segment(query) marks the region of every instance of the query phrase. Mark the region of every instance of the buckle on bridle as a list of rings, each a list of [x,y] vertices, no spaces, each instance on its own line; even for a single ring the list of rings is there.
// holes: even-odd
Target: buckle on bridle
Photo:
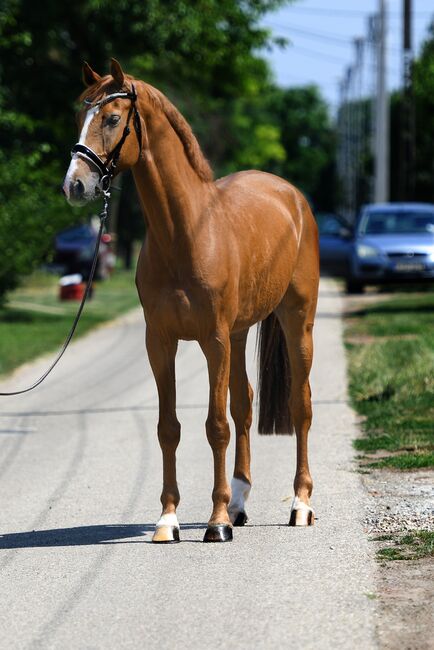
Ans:
[[[104,193],[109,191],[108,190],[110,189],[111,181],[111,176],[110,174],[106,174],[102,176],[100,180],[100,184],[101,188]]]

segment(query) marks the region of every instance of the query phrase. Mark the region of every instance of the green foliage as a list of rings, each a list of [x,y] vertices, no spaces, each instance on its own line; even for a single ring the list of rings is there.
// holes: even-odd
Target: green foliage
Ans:
[[[71,211],[60,194],[56,180],[60,175],[59,166],[54,162],[47,163],[46,155],[49,150],[48,145],[42,145],[31,154],[25,155],[15,152],[0,152],[0,167],[2,171],[0,178],[0,239],[2,250],[0,266],[0,299],[7,291],[16,287],[21,276],[29,273],[41,263],[49,254],[54,234],[71,221]]]
[[[413,68],[413,87],[415,107],[416,135],[415,196],[420,201],[434,202],[434,77],[434,22],[430,29],[429,36],[422,48],[421,53]]]
[[[332,126],[327,106],[314,85],[302,88],[280,89],[276,88],[268,94],[266,102],[269,118],[276,124],[281,134],[281,142],[286,154],[285,158],[275,159],[269,166],[269,170],[288,179],[302,190],[312,201],[315,208],[323,210],[334,210],[336,203],[334,187],[335,132]]]
[[[76,138],[73,110],[75,98],[82,92],[81,63],[86,59],[100,75],[106,72],[110,55],[118,58],[128,72],[155,85],[168,95],[191,123],[218,176],[243,168],[256,168],[277,173],[298,185],[323,209],[330,208],[334,141],[325,105],[314,88],[283,91],[274,86],[267,63],[259,54],[261,48],[273,43],[270,31],[260,26],[261,16],[291,0],[175,0],[169,3],[159,0],[81,0],[71,3],[47,0],[41,5],[30,0],[3,0],[0,6],[0,137],[3,149],[0,171],[0,244],[7,253],[0,258],[0,296],[16,285],[21,275],[32,271],[48,253],[54,232],[74,218],[57,191],[68,163],[70,147]],[[124,190],[118,217],[119,241],[126,251],[131,249],[131,235],[140,233],[138,212]]]

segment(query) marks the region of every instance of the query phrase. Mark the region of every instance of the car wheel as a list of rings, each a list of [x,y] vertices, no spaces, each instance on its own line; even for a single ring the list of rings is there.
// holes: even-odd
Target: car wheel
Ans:
[[[362,294],[364,289],[364,285],[360,281],[349,279],[351,280],[347,280],[346,285],[346,292],[349,294]]]

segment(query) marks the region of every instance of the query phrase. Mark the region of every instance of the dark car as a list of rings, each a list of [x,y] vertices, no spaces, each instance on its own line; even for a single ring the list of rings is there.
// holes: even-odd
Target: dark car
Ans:
[[[59,233],[55,239],[55,253],[54,264],[60,267],[64,274],[69,274],[80,273],[85,280],[89,277],[98,233],[92,225],[88,224],[81,224],[69,228]],[[105,234],[102,238],[98,258],[96,273],[96,278],[101,279],[107,278],[114,266],[114,257],[110,247],[111,235]]]
[[[322,213],[318,213],[316,217],[319,233],[321,274],[323,274],[347,278],[349,272],[350,264],[350,254],[352,235],[352,229],[345,219],[336,214]]]

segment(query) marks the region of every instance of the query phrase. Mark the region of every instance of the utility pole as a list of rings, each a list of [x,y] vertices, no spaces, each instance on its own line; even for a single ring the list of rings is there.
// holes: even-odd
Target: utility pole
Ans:
[[[387,21],[386,0],[379,0],[379,10],[376,22],[375,36],[376,48],[377,82],[375,108],[375,134],[374,151],[375,167],[374,190],[374,202],[387,202],[389,199],[389,101],[387,89],[386,68],[386,51]]]
[[[362,95],[363,87],[363,60],[365,39],[361,37],[354,38],[355,54],[355,62],[354,66],[355,72],[355,90],[354,99],[355,121],[354,167],[353,200],[352,209],[355,216],[360,206],[362,168],[363,138],[363,99]]]
[[[401,159],[400,172],[400,197],[403,201],[414,199],[414,173],[415,151],[415,123],[413,93],[412,82],[412,65],[413,61],[412,42],[412,0],[403,0],[403,91],[401,115],[401,148],[400,155]]]

